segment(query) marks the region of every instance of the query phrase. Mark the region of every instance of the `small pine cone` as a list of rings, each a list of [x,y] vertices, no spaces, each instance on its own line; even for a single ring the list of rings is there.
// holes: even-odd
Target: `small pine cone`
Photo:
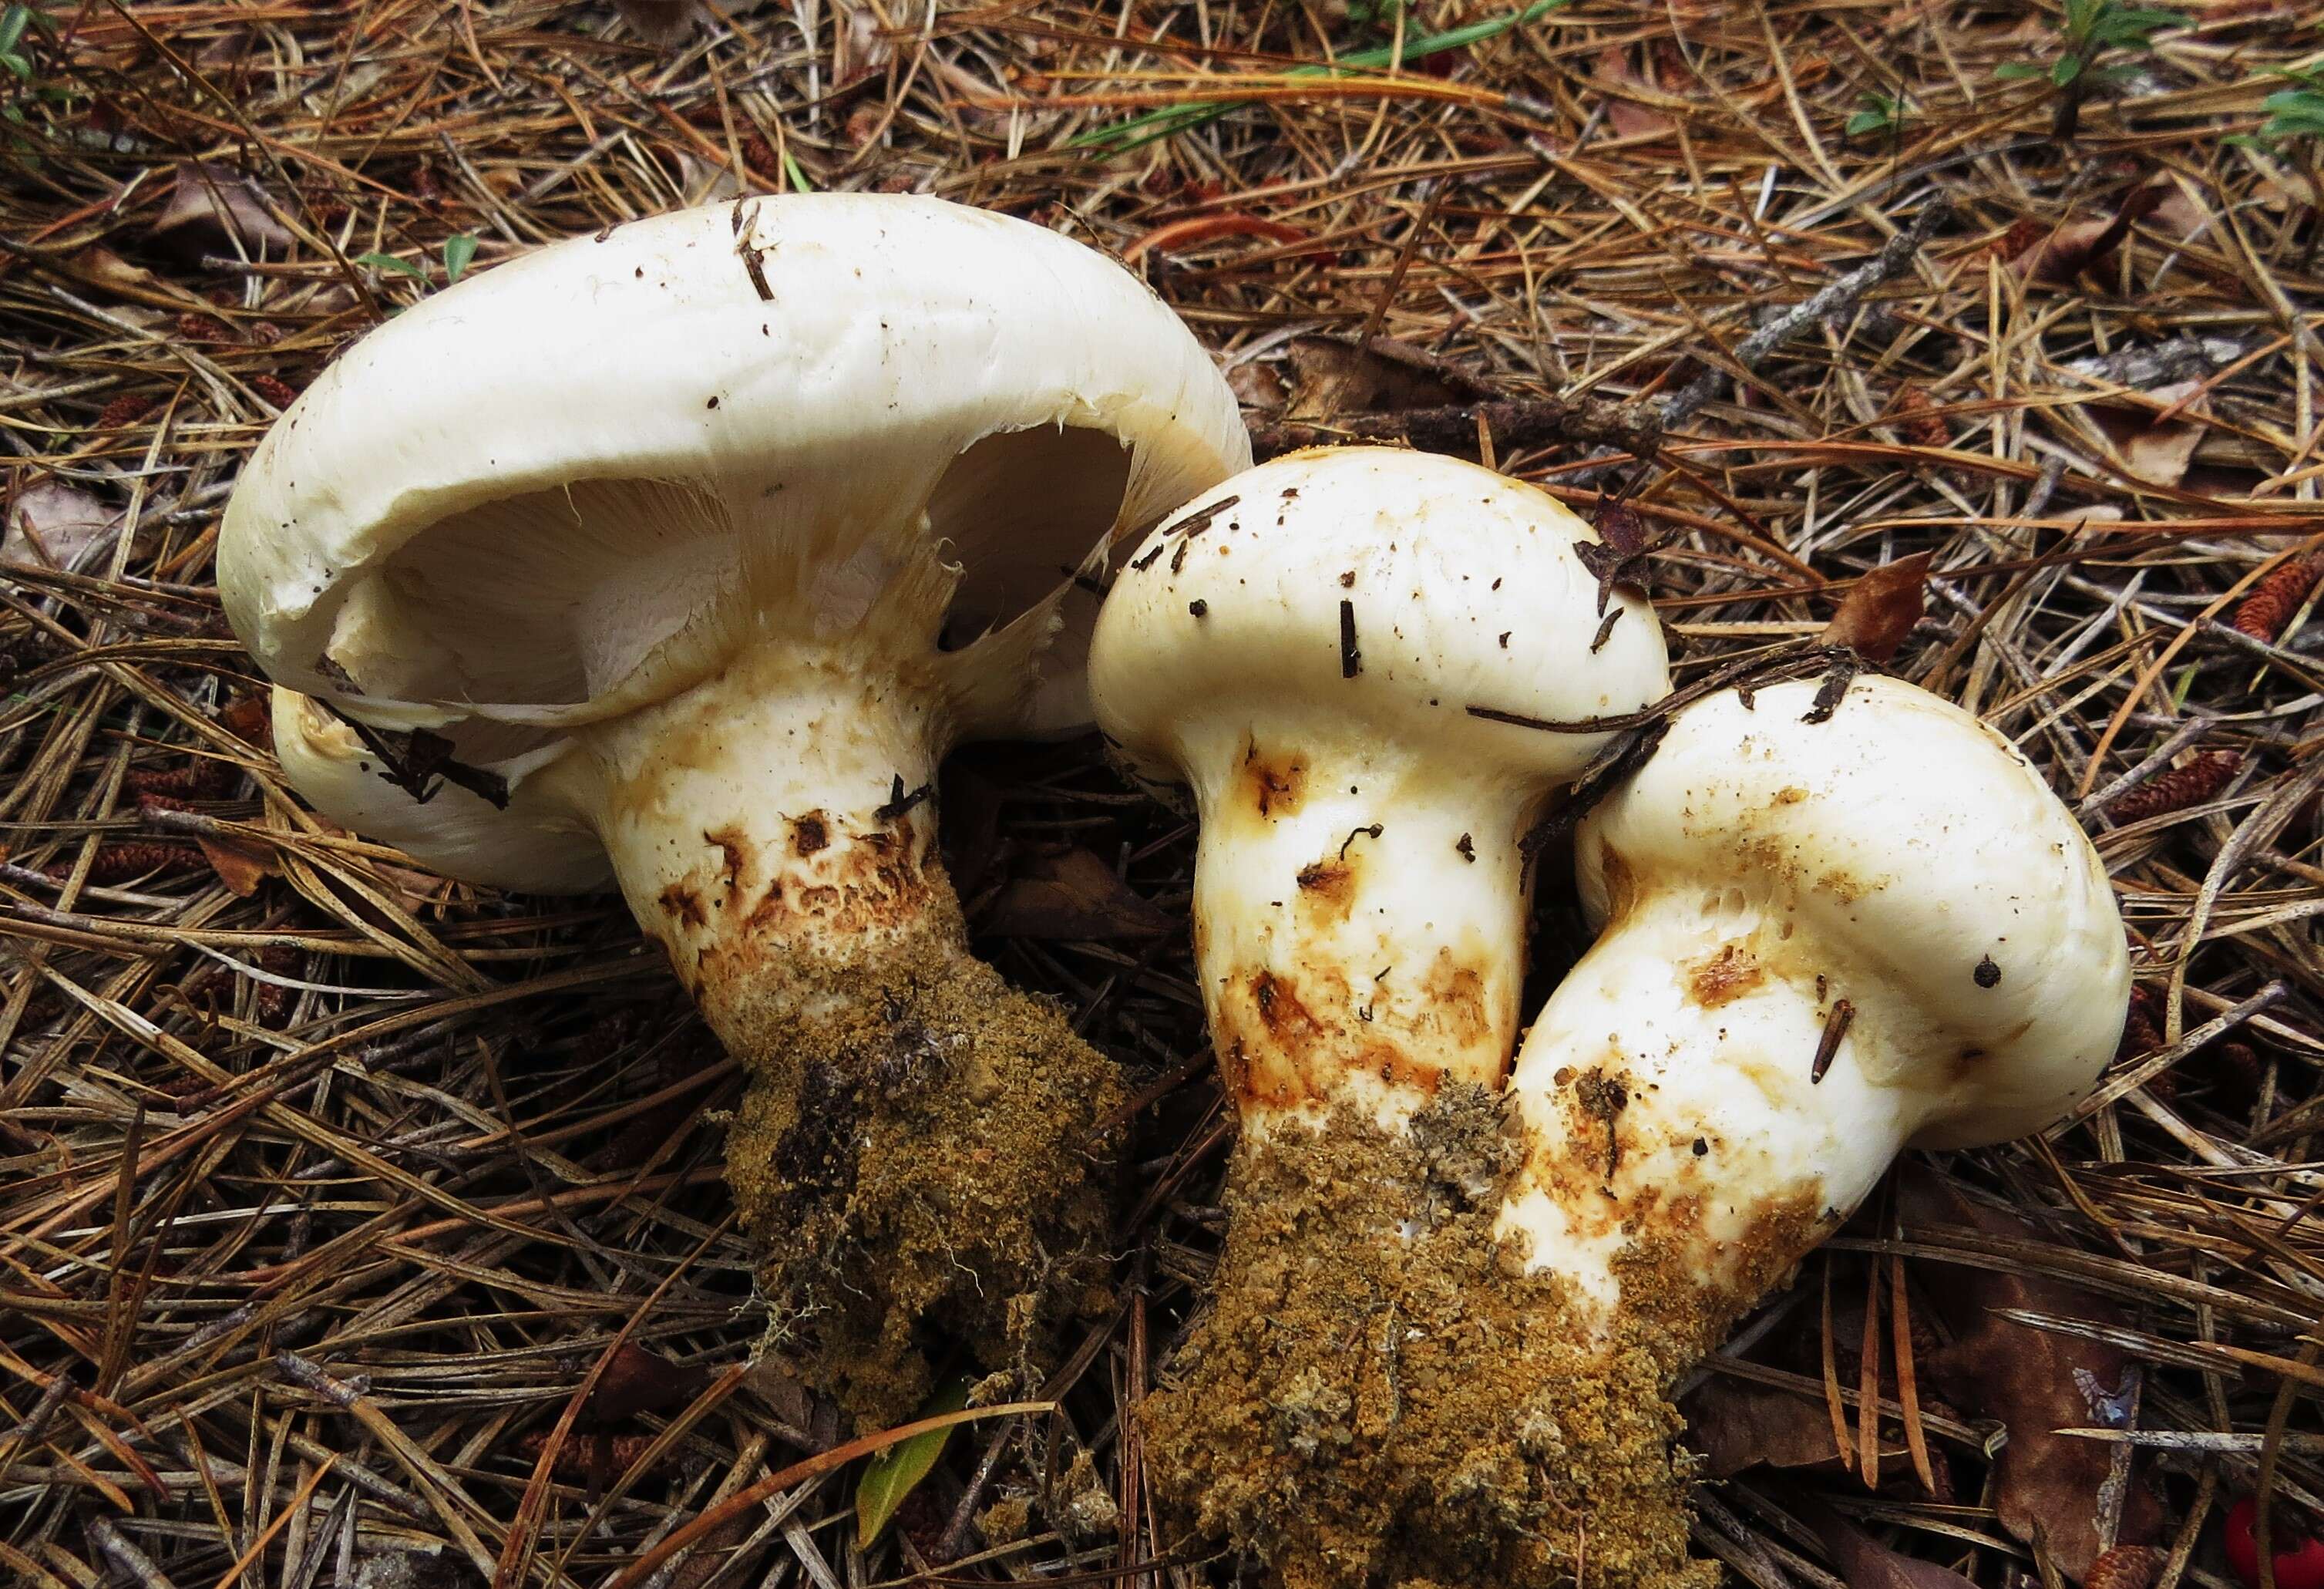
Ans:
[[[1953,439],[1949,423],[1940,410],[1940,406],[1916,385],[1908,383],[1899,388],[1891,405],[1891,416],[1900,433],[1913,446],[1939,449],[1949,448]]]
[[[136,802],[141,814],[154,811],[192,811],[195,808],[195,801],[171,794],[151,791],[137,791]]]
[[[2163,1047],[2160,1016],[2161,1000],[2153,988],[2144,984],[2135,984],[2131,992],[2126,1022],[2117,1052],[2117,1058],[2133,1058]]]
[[[2210,799],[2227,784],[2241,765],[2241,755],[2230,751],[2202,752],[2184,765],[2162,773],[2119,797],[2107,808],[2107,815],[2119,824],[2128,824],[2181,810]]]
[[[772,146],[765,137],[754,132],[742,139],[741,152],[744,163],[752,174],[770,186],[780,186],[782,180],[780,162]]]
[[[142,420],[159,404],[160,399],[153,394],[125,393],[113,398],[100,412],[92,428],[96,431],[116,430]]]
[[[2042,242],[2052,230],[2048,225],[2032,217],[2022,217],[2011,225],[1992,245],[1992,254],[2006,262],[2014,261]]]
[[[285,382],[274,375],[262,373],[247,377],[247,383],[254,392],[278,411],[287,410],[296,399],[297,392]]]
[[[2084,1582],[2084,1589],[2149,1589],[2163,1560],[2160,1553],[2147,1546],[2118,1545],[2106,1551],[2093,1563]]]
[[[210,344],[229,343],[236,340],[226,325],[217,318],[188,310],[178,317],[175,325],[178,334],[187,341]]]
[[[296,1004],[297,991],[268,983],[256,983],[253,1006],[254,1015],[260,1025],[277,1029],[289,1020]],[[277,976],[296,977],[303,971],[302,955],[293,945],[276,944],[262,947],[254,957],[259,968]]]
[[[109,843],[101,847],[92,861],[86,882],[94,885],[111,886],[150,875],[175,875],[199,869],[203,862],[198,851],[174,844],[143,841]],[[48,867],[46,874],[60,882],[70,876],[71,864],[61,863]]]
[[[164,769],[133,769],[124,780],[127,790],[139,797],[160,796],[177,800],[194,800],[222,798],[232,789],[240,772],[229,762],[201,756],[175,767]]]
[[[569,1432],[552,1465],[557,1476],[576,1483],[609,1480],[627,1469],[650,1446],[655,1437],[649,1434],[611,1435]],[[548,1443],[549,1431],[540,1430],[522,1436],[516,1444],[520,1455],[527,1462],[536,1462]]]
[[[2257,1052],[2247,1044],[2236,1041],[2223,1041],[2213,1046],[2205,1052],[2223,1079],[2242,1095],[2256,1094],[2263,1074],[2263,1063]]]
[[[2324,573],[2324,556],[2310,554],[2287,560],[2258,582],[2236,607],[2230,622],[2233,628],[2255,639],[2272,643],[2281,636],[2287,623]]]

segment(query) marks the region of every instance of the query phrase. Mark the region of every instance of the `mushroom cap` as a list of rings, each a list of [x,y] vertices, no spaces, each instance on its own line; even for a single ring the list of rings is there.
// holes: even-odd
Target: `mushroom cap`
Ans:
[[[1645,602],[1618,592],[1606,611],[1621,613],[1596,652],[1598,583],[1573,549],[1598,538],[1592,527],[1538,488],[1451,457],[1382,448],[1342,448],[1286,454],[1215,486],[1162,524],[1122,560],[1092,643],[1090,684],[1100,723],[1141,776],[1170,781],[1200,725],[1261,712],[1351,725],[1348,731],[1425,747],[1452,775],[1571,780],[1606,741],[1607,734],[1551,733],[1476,716],[1472,705],[1556,722],[1630,712],[1668,691],[1660,625]]]
[[[1038,606],[1119,526],[1144,521],[1249,461],[1234,397],[1191,334],[1144,285],[1101,254],[1017,219],[910,195],[794,195],[676,212],[549,245],[428,298],[350,347],[270,430],[247,464],[225,517],[218,554],[220,592],[234,626],[274,679],[383,723],[448,725],[486,716],[552,729],[668,696],[701,676],[746,634],[804,638],[848,627],[899,566],[938,545],[963,570],[945,624],[954,643]],[[1042,698],[1028,684],[990,731],[1056,728],[1087,720],[1071,634],[1051,651]],[[1065,613],[1085,631],[1096,603],[1084,594]],[[481,759],[526,745],[461,744]]]
[[[1742,897],[1775,919],[1794,980],[1819,978],[1858,1008],[1848,1039],[1869,1080],[1923,1095],[1914,1146],[1958,1148],[2005,1141],[2052,1122],[2086,1094],[2115,1051],[2126,1016],[2130,972],[2123,927],[2105,868],[2077,822],[2035,768],[2004,738],[1963,709],[1893,678],[1855,678],[1829,721],[1803,722],[1818,688],[1812,680],[1759,688],[1749,708],[1730,690],[1677,712],[1660,747],[1636,777],[1591,813],[1577,836],[1576,876],[1591,919],[1603,924],[1647,890],[1701,890],[1707,901]]]
[[[512,796],[505,811],[457,784],[442,783],[424,805],[382,775],[376,758],[346,721],[312,698],[277,685],[271,695],[274,751],[286,776],[316,807],[364,836],[401,848],[449,876],[497,887],[549,894],[598,892],[611,885],[612,871],[603,846],[576,826],[566,807],[542,797],[540,783],[525,779],[540,759],[555,755],[554,749],[489,769],[510,780]]]

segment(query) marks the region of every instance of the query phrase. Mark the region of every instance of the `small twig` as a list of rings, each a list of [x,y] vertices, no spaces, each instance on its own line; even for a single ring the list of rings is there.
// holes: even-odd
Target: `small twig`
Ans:
[[[1352,416],[1330,423],[1297,420],[1269,420],[1250,428],[1254,457],[1264,459],[1305,448],[1354,441],[1402,441],[1420,450],[1472,458],[1480,457],[1480,429],[1488,434],[1499,455],[1558,443],[1580,443],[1613,447],[1641,459],[1657,454],[1664,423],[1647,403],[1545,395]]]
[[[1873,290],[1903,273],[1939,226],[1951,217],[1950,203],[1940,195],[1924,207],[1906,228],[1887,240],[1874,259],[1835,281],[1746,337],[1732,350],[1732,363],[1746,373],[1757,370],[1782,343],[1818,320],[1851,310]],[[1666,430],[1675,428],[1717,396],[1729,376],[1726,369],[1707,369],[1663,405],[1660,426]]]

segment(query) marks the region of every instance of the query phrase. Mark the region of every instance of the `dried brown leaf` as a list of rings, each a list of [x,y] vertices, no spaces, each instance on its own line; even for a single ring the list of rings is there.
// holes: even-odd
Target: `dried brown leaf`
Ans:
[[[2056,1434],[2058,1429],[2088,1427],[2104,1420],[2085,1386],[2110,1391],[2124,1383],[2131,1360],[2111,1345],[2027,1326],[1996,1316],[2010,1308],[2102,1322],[2117,1318],[2118,1309],[2091,1293],[2045,1277],[1963,1266],[1948,1271],[1928,1292],[1955,1337],[1923,1365],[1951,1402],[1970,1416],[1997,1418],[2010,1437],[1997,1461],[1995,1495],[1999,1518],[2013,1536],[2030,1544],[2038,1534],[2060,1570],[2080,1584],[2099,1553],[2098,1519],[2115,1452],[2106,1444]],[[2015,1240],[2035,1237],[2034,1228],[2008,1213],[1970,1200],[1930,1172],[1910,1169],[1897,1178],[1898,1208],[1906,1223],[1923,1231],[1952,1224]],[[2150,1542],[2158,1529],[2160,1510],[2151,1492],[2134,1477],[2125,1498],[2116,1539],[2128,1545]]]
[[[1226,382],[1243,407],[1271,412],[1283,405],[1286,397],[1286,389],[1281,378],[1271,366],[1252,361],[1237,365],[1226,373]]]
[[[1076,846],[1054,855],[1030,856],[997,892],[979,926],[981,931],[1000,937],[1081,940],[1152,937],[1175,930],[1174,918],[1130,889],[1097,855]]]
[[[1881,663],[1892,659],[1923,614],[1932,553],[1922,552],[1873,568],[1857,580],[1841,601],[1835,614],[1819,638],[1819,643],[1849,647],[1869,661]]]
[[[1707,1475],[1720,1479],[1756,1466],[1793,1469],[1839,1464],[1840,1455],[1828,1409],[1821,1400],[1811,1400],[1784,1390],[1715,1375],[1683,1401],[1691,1443],[1703,1455]],[[1883,1457],[1904,1455],[1903,1446],[1884,1441]]]
[[[268,846],[226,836],[208,833],[194,836],[206,860],[223,883],[235,895],[245,898],[254,895],[266,877],[281,873],[273,854]]]
[[[692,1400],[709,1382],[711,1372],[699,1366],[677,1363],[626,1340],[617,1346],[585,1403],[581,1416],[595,1424],[603,1425],[683,1405]]]
[[[1416,356],[1377,338],[1364,348],[1322,336],[1296,338],[1286,350],[1296,377],[1285,417],[1293,420],[1327,420],[1356,414],[1445,406],[1475,394],[1473,385],[1455,385],[1423,355]]]
[[[1937,1564],[1904,1557],[1887,1547],[1835,1514],[1819,1508],[1809,1513],[1809,1520],[1821,1537],[1849,1589],[1974,1589],[1969,1579]]]
[[[2152,406],[2090,405],[2091,420],[2118,452],[2127,474],[2148,484],[2175,487],[2182,482],[2209,427],[2200,417],[2209,413],[2198,382],[2188,381],[2157,388],[2145,395]]]
[[[97,547],[109,544],[121,517],[118,512],[84,490],[60,481],[43,480],[23,490],[9,505],[5,535],[0,535],[0,562],[72,570]]]
[[[615,0],[615,8],[632,31],[644,42],[667,48],[683,42],[699,23],[707,20],[707,13],[698,0]]]
[[[2083,272],[2106,262],[2135,223],[2155,211],[2176,189],[2160,182],[2131,190],[2110,217],[2068,222],[2050,231],[2011,260],[2014,271],[2024,280],[2068,286]]]
[[[1677,124],[1671,116],[1637,101],[1639,94],[1660,96],[1659,86],[1649,82],[1632,63],[1628,51],[1614,47],[1602,51],[1595,60],[1591,76],[1604,91],[1606,122],[1618,138],[1651,136],[1674,132]]]
[[[254,180],[212,162],[186,162],[177,168],[171,200],[150,227],[150,236],[180,254],[197,257],[207,253],[233,252],[236,247],[254,255],[263,253],[278,258],[290,250],[292,236],[275,217]]]

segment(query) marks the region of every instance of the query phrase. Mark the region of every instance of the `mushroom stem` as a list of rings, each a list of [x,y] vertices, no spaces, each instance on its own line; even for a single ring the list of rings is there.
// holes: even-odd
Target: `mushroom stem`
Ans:
[[[1577,1310],[1604,1334],[1625,1298],[1699,1350],[1789,1269],[1870,1190],[1916,1122],[1916,1094],[1877,1085],[1865,1058],[1915,1034],[1892,1030],[1868,979],[1844,975],[1840,956],[1795,950],[1782,916],[1733,891],[1691,880],[1628,900],[1530,1027],[1509,1086],[1526,1145],[1526,1163],[1501,1215],[1500,1232],[1536,1270],[1563,1279]]]
[[[587,729],[557,773],[570,799],[594,821],[637,919],[663,946],[713,1028],[753,1078],[728,1137],[728,1174],[745,1223],[770,1254],[763,1281],[780,1326],[800,1325],[819,1374],[867,1425],[904,1417],[928,1389],[919,1320],[967,1338],[988,1365],[1035,1365],[1056,1325],[1104,1295],[1105,1123],[1123,1097],[1116,1067],[1074,1034],[1056,1007],[1018,991],[970,953],[963,915],[938,852],[932,782],[950,711],[941,685],[843,651],[817,658],[794,650],[742,655],[729,669],[661,703]]]
[[[1518,841],[1532,795],[1493,780],[1448,785],[1442,768],[1368,735],[1369,744],[1333,744],[1312,722],[1219,734],[1188,750],[1202,820],[1193,913],[1206,1009],[1223,1073],[1254,1141],[1288,1115],[1314,1121],[1342,1100],[1393,1128],[1452,1080],[1499,1087],[1514,1042],[1522,975],[1525,895]]]
[[[665,701],[585,731],[581,744],[598,786],[590,806],[622,889],[641,925],[666,947],[677,972],[729,1046],[764,1047],[767,1022],[795,998],[794,980],[826,976],[832,966],[921,950],[921,939],[959,940],[956,915],[935,847],[934,733],[942,705],[932,691],[892,676],[866,675],[844,657],[811,666],[789,656],[768,663],[752,658]]]

